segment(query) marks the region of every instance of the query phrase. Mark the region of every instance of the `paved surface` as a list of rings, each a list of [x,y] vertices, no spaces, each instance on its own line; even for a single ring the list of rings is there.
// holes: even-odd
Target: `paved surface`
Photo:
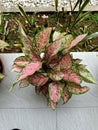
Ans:
[[[16,73],[10,71],[13,63],[13,60],[18,56],[23,54],[0,54],[0,58],[4,61],[3,62],[5,69],[5,73],[6,77],[4,79],[0,84],[0,130],[11,130],[14,128],[18,128],[21,130],[98,130],[98,54],[97,52],[87,52],[89,53],[84,52],[80,52],[78,53],[73,53],[74,57],[83,59],[83,63],[87,65],[88,68],[92,73],[97,83],[97,85],[87,84],[90,88],[91,88],[89,92],[83,95],[75,96],[73,96],[67,104],[63,105],[62,105],[61,101],[58,105],[58,108],[54,112],[51,108],[47,107],[47,103],[44,97],[45,96],[37,95],[35,94],[33,86],[30,86],[24,89],[19,89],[18,85],[9,93],[8,91],[10,87],[16,76]]]
[[[3,12],[12,12],[17,11],[17,4],[21,4],[25,9],[27,11],[52,11],[56,10],[54,8],[55,3],[54,1],[56,0],[0,0],[0,10]],[[89,4],[89,8],[85,9],[88,10],[95,10],[95,11],[98,10],[98,4],[98,0],[91,0]],[[62,8],[60,7],[65,7],[65,9],[70,10],[69,6],[70,8],[70,5],[69,0],[59,0],[59,4],[58,4],[60,9]],[[72,1],[72,5],[74,5],[76,2],[76,0],[70,0]],[[97,6],[97,7],[93,7],[93,9],[92,8],[92,6]],[[50,8],[47,8],[48,7]]]

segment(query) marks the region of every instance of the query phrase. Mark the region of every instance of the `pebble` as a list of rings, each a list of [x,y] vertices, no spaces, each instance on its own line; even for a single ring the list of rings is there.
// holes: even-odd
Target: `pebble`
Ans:
[[[24,7],[40,7],[45,6],[43,7],[47,6],[45,7],[51,6],[55,6],[55,2],[54,1],[56,0],[4,0],[0,1],[0,6],[1,6],[9,8],[16,6],[18,5],[16,4],[20,4]],[[69,0],[59,0],[59,4],[58,5],[59,7],[70,6]],[[98,0],[90,0],[90,5],[89,3],[90,6],[94,5],[98,5]],[[72,5],[74,5],[77,0],[70,0],[72,1]]]

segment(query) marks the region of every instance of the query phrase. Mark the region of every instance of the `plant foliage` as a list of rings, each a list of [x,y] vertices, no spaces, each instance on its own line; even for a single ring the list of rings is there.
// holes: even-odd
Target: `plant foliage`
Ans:
[[[37,94],[42,93],[47,98],[48,102],[49,105],[54,109],[55,109],[57,104],[62,97],[63,100],[65,104],[70,98],[71,98],[72,94],[82,94],[88,91],[90,89],[86,86],[81,86],[82,81],[84,81],[90,83],[95,83],[93,77],[89,71],[85,67],[85,65],[80,64],[81,60],[79,59],[74,59],[72,55],[70,53],[71,49],[74,47],[86,37],[86,34],[84,34],[77,36],[74,40],[71,34],[69,35],[64,34],[66,33],[61,33],[56,31],[49,27],[43,29],[35,35],[32,39],[26,35],[23,28],[22,27],[20,23],[21,32],[21,36],[23,43],[24,47],[23,48],[24,56],[21,56],[15,59],[12,68],[12,70],[18,72],[18,77],[13,84],[13,86],[17,84],[19,82],[20,87],[27,87],[31,83],[34,87],[35,85],[35,90]],[[65,40],[70,36],[71,36],[71,40]]]

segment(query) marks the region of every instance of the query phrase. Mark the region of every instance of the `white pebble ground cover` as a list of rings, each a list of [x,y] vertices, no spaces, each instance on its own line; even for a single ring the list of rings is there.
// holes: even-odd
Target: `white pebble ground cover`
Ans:
[[[53,6],[54,8],[55,2],[54,1],[56,0],[0,0],[0,6],[10,8],[16,6],[18,5],[16,4],[20,4],[24,7],[44,7],[42,6],[46,7]],[[69,0],[59,0],[59,7],[71,6],[70,5]],[[98,0],[91,0],[89,4],[90,6],[94,5],[98,5]],[[73,5],[75,4],[76,0],[71,0]]]

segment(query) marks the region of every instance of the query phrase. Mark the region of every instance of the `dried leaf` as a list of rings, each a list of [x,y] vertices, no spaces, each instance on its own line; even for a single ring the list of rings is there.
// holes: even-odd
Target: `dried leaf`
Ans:
[[[8,49],[6,48],[9,47],[9,44],[2,40],[0,40],[0,49],[3,53],[4,49]]]

